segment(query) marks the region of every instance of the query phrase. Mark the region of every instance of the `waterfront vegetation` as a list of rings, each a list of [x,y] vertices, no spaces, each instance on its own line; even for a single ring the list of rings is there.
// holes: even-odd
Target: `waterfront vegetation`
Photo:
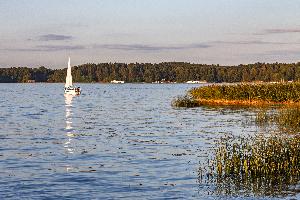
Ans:
[[[289,107],[284,107],[272,109],[271,110],[263,109],[256,114],[256,118],[255,120],[256,124],[260,127],[274,127],[276,128],[278,132],[285,134],[286,133],[292,133],[292,134],[296,133],[300,133],[300,107],[298,106],[287,106]]]
[[[300,80],[300,63],[293,63],[289,64],[285,63],[260,63],[232,66],[209,65],[203,64],[197,64],[181,62],[164,62],[160,63],[104,63],[94,64],[94,62],[72,67],[73,82],[83,82],[87,83],[94,82],[109,82],[113,80],[122,80],[126,82],[145,82],[149,83],[157,81],[174,82],[182,83],[192,80],[205,81],[213,83],[231,82],[247,82],[262,81],[266,82],[283,80],[287,81],[296,80]],[[37,68],[23,67],[2,68],[6,66],[1,66],[0,71],[0,82],[27,82],[32,79],[36,82],[65,82],[66,70],[65,66],[61,66],[60,69],[54,69],[42,67]]]
[[[255,119],[255,123],[260,129],[259,133],[253,135],[234,137],[222,137],[215,145],[212,157],[207,161],[207,165],[199,169],[200,180],[206,180],[215,185],[213,192],[219,195],[247,196],[251,195],[260,196],[274,196],[279,197],[297,194],[300,180],[300,107],[296,106],[290,107],[275,107],[259,109],[254,109],[256,113]],[[271,127],[273,131],[264,128]],[[203,169],[206,169],[206,173],[203,173]]]
[[[253,135],[234,137],[222,137],[213,148],[214,150],[206,165],[201,165],[199,172],[199,179],[201,182],[206,181],[215,186],[212,191],[218,195],[241,196],[274,196],[278,197],[299,194],[300,169],[300,82],[293,82],[291,83],[263,83],[255,84],[251,83],[210,85],[192,89],[186,95],[173,100],[172,105],[176,107],[192,107],[208,105],[219,106],[234,106],[235,109],[241,106],[256,106],[251,111],[256,113],[254,122],[260,131]]]
[[[248,105],[253,106],[276,105],[297,105],[300,101],[300,82],[287,82],[285,83],[259,83],[255,84],[251,83],[245,83],[226,85],[222,84],[216,85],[217,84],[195,88],[189,91],[187,95],[189,99],[199,106],[204,105]],[[173,106],[180,105],[178,106],[185,105],[180,101],[186,101],[188,98],[178,98],[173,101]]]
[[[258,134],[245,136],[221,138],[214,148],[212,157],[203,165],[199,168],[199,181],[207,181],[214,185],[213,192],[218,195],[245,196],[253,195],[258,196],[274,196],[278,197],[297,194],[299,185],[300,177],[300,108],[299,104],[300,98],[300,82],[292,83],[273,83],[217,85],[212,85],[195,88],[189,91],[187,95],[179,97],[172,102],[172,105],[176,107],[193,107],[207,105],[230,105],[236,107],[248,105],[257,107],[250,110],[256,113],[254,121],[259,130]]]
[[[211,166],[213,179],[216,183],[216,188],[215,192],[219,194],[236,195],[247,195],[252,194],[260,196],[280,196],[295,193],[297,193],[296,187],[300,179],[300,138],[297,134],[296,136],[273,136],[269,137],[261,136],[257,136],[253,138],[240,138],[233,141],[229,139],[220,143],[216,149],[214,160]]]
[[[171,103],[173,107],[184,107],[188,108],[197,107],[199,106],[199,103],[194,99],[190,96],[186,95],[184,96],[180,96],[173,100],[172,103]]]
[[[257,104],[266,104],[289,103],[296,103],[300,101],[300,85],[299,81],[294,83],[271,83],[249,84],[221,85],[213,85],[202,87],[197,88],[190,91],[190,95],[196,100],[203,100],[210,101],[218,103],[223,103],[217,101],[224,101],[225,104],[231,101],[234,103]]]

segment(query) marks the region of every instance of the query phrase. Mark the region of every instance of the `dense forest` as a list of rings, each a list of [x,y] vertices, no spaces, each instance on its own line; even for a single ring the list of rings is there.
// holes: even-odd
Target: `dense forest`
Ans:
[[[113,80],[122,80],[126,82],[149,82],[147,83],[163,80],[167,82],[185,82],[189,80],[195,80],[211,82],[238,82],[261,81],[269,82],[270,81],[278,81],[283,80],[287,81],[296,80],[300,80],[300,63],[294,63],[290,64],[282,63],[274,63],[270,64],[266,63],[258,63],[245,65],[231,66],[208,65],[202,64],[195,64],[180,62],[164,62],[159,64],[143,63],[133,63],[129,64],[121,63],[110,63],[92,64],[90,63],[72,67],[73,82],[109,82]],[[0,68],[0,82],[4,83],[27,82],[33,80],[36,82],[65,82],[66,69],[48,69],[44,67],[35,68],[21,67],[13,67],[11,68]]]

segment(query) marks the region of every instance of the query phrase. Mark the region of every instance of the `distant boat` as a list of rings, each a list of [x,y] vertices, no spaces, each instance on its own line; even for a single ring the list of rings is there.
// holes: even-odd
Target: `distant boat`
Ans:
[[[126,82],[122,81],[114,80],[112,81],[111,82],[111,83],[118,84],[124,84]]]
[[[72,82],[71,67],[70,62],[70,58],[69,56],[68,66],[66,80],[64,91],[65,94],[76,95],[77,95],[81,94],[81,90],[80,87],[77,87],[73,86]]]

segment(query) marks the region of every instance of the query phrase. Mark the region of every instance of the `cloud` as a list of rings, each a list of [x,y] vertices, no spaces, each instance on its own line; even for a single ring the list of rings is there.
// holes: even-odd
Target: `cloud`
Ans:
[[[30,48],[18,48],[2,49],[0,50],[13,51],[53,51],[72,50],[95,49],[106,49],[111,50],[132,51],[144,51],[148,52],[174,50],[196,49],[203,49],[211,47],[211,46],[206,44],[202,44],[194,43],[196,44],[181,45],[159,46],[152,45],[136,44],[105,44],[83,45],[38,45],[34,47]]]
[[[278,45],[289,44],[291,43],[277,42],[268,41],[254,40],[251,40],[247,41],[214,41],[209,43],[214,44],[221,44],[238,45]]]
[[[39,45],[38,44],[37,49],[39,49],[43,51],[54,51],[69,50],[78,50],[85,49],[86,47],[82,45]]]
[[[49,51],[47,52],[55,51],[72,50],[95,49],[117,50],[122,51],[138,51],[149,52],[172,51],[176,51],[192,49],[205,49],[213,47],[218,47],[218,45],[282,45],[297,44],[299,43],[294,43],[274,42],[270,41],[252,40],[247,41],[214,41],[203,43],[184,44],[178,45],[160,45],[138,44],[105,44],[83,45],[39,45],[29,48],[20,48],[2,49],[0,50],[13,51]]]
[[[42,41],[58,41],[65,40],[69,40],[73,39],[73,36],[66,35],[50,34],[45,34],[47,35],[43,35],[39,36],[39,40]]]
[[[113,50],[136,51],[165,51],[193,49],[204,49],[212,47],[219,45],[280,45],[297,44],[295,43],[280,42],[268,41],[254,40],[250,40],[248,41],[214,41],[203,43],[186,44],[178,45],[163,45],[161,46],[157,45],[135,44],[100,44],[92,45],[90,48],[96,49],[97,48]]]
[[[282,42],[274,41],[252,40],[240,40],[234,41],[218,40],[216,41],[212,41],[200,43],[183,44],[177,45],[162,45],[140,44],[104,44],[68,45],[37,45],[32,47],[26,48],[20,48],[0,49],[0,50],[9,51],[46,51],[50,52],[68,50],[80,50],[89,49],[93,50],[102,49],[106,50],[127,51],[135,51],[150,52],[171,51],[175,51],[195,49],[205,49],[213,47],[220,47],[220,45],[226,46],[227,45],[286,45],[291,45],[300,44],[299,42]]]
[[[114,50],[134,51],[156,51],[175,50],[196,49],[210,48],[210,45],[204,44],[196,44],[180,45],[176,45],[158,46],[153,45],[135,44],[104,44],[102,45],[93,45],[92,49],[93,48],[98,48]]]
[[[265,29],[263,32],[255,33],[255,35],[262,35],[277,34],[295,33],[300,33],[300,28],[280,28],[276,29]]]
[[[30,51],[34,52],[39,51],[48,51],[46,52],[55,51],[72,50],[79,50],[86,49],[86,47],[81,45],[40,45],[30,48],[19,48],[3,49],[1,50],[12,51],[26,51],[30,52]]]

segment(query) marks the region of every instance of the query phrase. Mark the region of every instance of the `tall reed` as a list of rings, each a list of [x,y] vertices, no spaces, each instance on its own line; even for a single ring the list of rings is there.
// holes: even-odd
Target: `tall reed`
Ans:
[[[285,195],[297,191],[293,190],[299,182],[300,178],[300,136],[296,136],[290,137],[258,137],[245,139],[244,137],[234,141],[228,140],[220,143],[216,150],[211,169],[213,169],[212,174],[216,181],[216,192],[219,194],[241,195],[239,194],[252,194],[260,196],[268,195],[275,196]]]
[[[251,84],[246,84],[224,85],[211,85],[192,89],[188,92],[192,97],[193,99],[216,100],[231,100],[250,101],[248,102],[255,101],[261,101],[278,103],[287,102],[300,102],[300,82],[295,82],[293,83],[279,83],[273,84],[269,83]]]
[[[275,109],[269,110],[262,110],[256,114],[256,118],[255,121],[258,126],[265,127],[275,125],[278,130],[279,131],[283,133],[291,133],[295,134],[296,133],[300,133],[300,107],[298,106],[292,106],[288,107],[283,107]]]

